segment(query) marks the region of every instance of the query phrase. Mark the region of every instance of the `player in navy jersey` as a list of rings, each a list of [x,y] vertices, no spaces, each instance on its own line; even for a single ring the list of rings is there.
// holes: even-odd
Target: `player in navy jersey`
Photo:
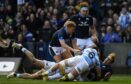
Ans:
[[[69,20],[74,21],[76,24],[75,35],[77,39],[77,45],[82,49],[84,48],[82,47],[94,45],[94,42],[92,41],[98,41],[97,38],[96,33],[97,35],[95,27],[93,24],[93,19],[89,14],[89,7],[84,5],[82,7],[81,5],[80,12],[78,14],[70,18]],[[91,35],[93,38],[90,38]]]
[[[64,59],[65,57],[65,59],[68,58],[72,56],[71,53],[72,52],[80,52],[79,47],[77,47],[75,38],[74,34],[74,30],[76,25],[73,21],[66,21],[63,27],[55,32],[50,43],[49,47],[49,51],[50,53],[53,57],[56,62],[58,62],[62,60],[62,55]]]
[[[101,71],[102,71],[101,75],[101,79],[105,80],[103,81],[108,81],[110,78],[112,74],[112,68],[111,64],[114,62],[116,54],[114,53],[113,53],[109,54],[109,55],[101,64]]]
[[[100,63],[101,69],[101,76],[99,80],[107,81],[109,80],[112,74],[112,68],[111,64],[114,62],[116,55],[115,53],[112,53],[108,55],[104,61]],[[98,81],[97,77],[96,79],[96,74],[94,69],[93,68],[90,72],[90,73],[87,77],[90,79],[88,80],[97,81]]]

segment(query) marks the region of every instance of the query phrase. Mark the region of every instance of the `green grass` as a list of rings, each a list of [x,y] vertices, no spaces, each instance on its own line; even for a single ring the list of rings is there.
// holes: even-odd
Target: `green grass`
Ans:
[[[114,75],[116,76],[112,76],[109,82],[102,82],[104,81],[96,82],[63,82],[53,81],[49,81],[35,80],[30,80],[24,79],[14,78],[7,80],[5,76],[0,76],[0,84],[131,84],[131,74],[130,76],[124,75],[118,75],[120,76],[116,75],[118,76]]]

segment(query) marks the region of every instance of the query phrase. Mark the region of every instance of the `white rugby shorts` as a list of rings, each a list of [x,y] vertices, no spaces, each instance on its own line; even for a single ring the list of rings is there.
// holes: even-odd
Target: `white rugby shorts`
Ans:
[[[83,47],[91,46],[95,44],[91,38],[83,39],[81,39],[77,38],[77,46],[81,47],[79,48],[81,49],[85,48]]]
[[[77,55],[79,56],[72,57],[68,59],[67,58],[67,63],[68,67],[72,67],[76,69],[76,71],[80,74],[90,70],[90,69],[89,65],[83,57],[84,56]]]
[[[49,46],[49,52],[51,55],[52,56],[59,55],[66,51],[67,50],[61,47],[53,47]]]

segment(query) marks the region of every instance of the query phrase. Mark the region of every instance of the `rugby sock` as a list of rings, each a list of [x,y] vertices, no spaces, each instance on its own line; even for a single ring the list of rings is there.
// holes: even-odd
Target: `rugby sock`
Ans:
[[[24,54],[27,50],[26,48],[22,48],[21,50]]]
[[[51,76],[48,76],[48,80],[52,80],[61,78],[63,76],[59,73],[57,73]]]
[[[18,73],[15,73],[14,76],[18,78],[20,78],[22,74]]]
[[[49,76],[55,74],[56,72],[51,70],[50,68],[46,73],[48,73]]]
[[[74,75],[71,73],[70,72],[67,76],[69,80],[73,80],[74,79]]]

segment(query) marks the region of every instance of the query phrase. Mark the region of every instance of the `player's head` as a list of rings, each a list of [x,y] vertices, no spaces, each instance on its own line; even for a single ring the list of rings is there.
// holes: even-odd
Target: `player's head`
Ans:
[[[83,7],[85,6],[81,7],[80,11],[81,15],[86,16],[89,12],[89,11],[88,7]]]
[[[110,53],[106,58],[103,63],[104,63],[108,65],[112,64],[114,62],[116,55],[115,53]]]
[[[84,2],[80,3],[80,13],[84,16],[86,16],[89,12],[89,4],[87,2]]]
[[[65,29],[66,28],[67,33],[72,34],[74,31],[76,24],[72,21],[66,21],[64,24]]]

